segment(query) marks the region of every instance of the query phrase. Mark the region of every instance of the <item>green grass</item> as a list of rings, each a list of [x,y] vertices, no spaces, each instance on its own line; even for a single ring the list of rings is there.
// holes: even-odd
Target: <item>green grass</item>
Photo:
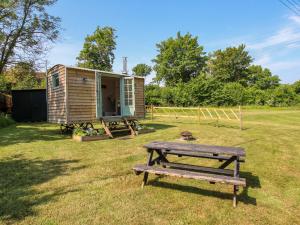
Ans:
[[[29,124],[15,124],[0,130],[0,224],[42,224],[49,225],[60,224],[64,225],[71,224],[300,224],[300,111],[291,109],[279,110],[252,109],[245,112],[244,119],[245,130],[240,131],[237,122],[229,123],[222,122],[219,127],[212,121],[197,123],[197,121],[167,119],[151,121],[147,119],[144,123],[156,128],[156,132],[138,136],[133,139],[119,140],[110,140],[82,143],[75,142],[68,136],[59,135],[58,126],[41,123]],[[231,146],[243,146],[246,150],[246,163],[241,165],[241,175],[247,179],[248,187],[239,191],[239,200],[237,209],[232,207],[232,186],[218,184],[214,185],[200,181],[150,175],[148,185],[141,189],[142,176],[135,176],[131,168],[134,164],[146,162],[146,153],[142,145],[154,140],[177,141],[179,133],[184,130],[190,130],[197,138],[196,143]],[[216,165],[219,163],[200,159],[173,158],[174,161]]]

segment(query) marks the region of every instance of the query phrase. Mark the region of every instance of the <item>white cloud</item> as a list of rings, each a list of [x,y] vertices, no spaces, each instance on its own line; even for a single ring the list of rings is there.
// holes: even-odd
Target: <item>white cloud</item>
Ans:
[[[264,55],[260,56],[254,60],[254,64],[260,65],[264,65],[268,64],[271,60],[271,56],[268,54],[262,54]]]
[[[300,60],[292,60],[294,61],[289,60],[289,61],[270,62],[267,64],[269,68],[270,68],[275,71],[281,71],[285,70],[298,69],[299,72],[300,68]]]
[[[288,18],[290,22],[287,25],[280,29],[272,35],[261,41],[256,42],[247,44],[248,48],[251,49],[256,50],[260,50],[271,47],[275,47],[281,45],[283,45],[292,48],[299,47],[299,45],[294,43],[299,42],[300,42],[300,33],[299,29],[300,21],[300,16],[290,16]]]
[[[296,42],[288,44],[287,47],[291,49],[299,48],[300,46],[300,41],[298,42]]]
[[[293,27],[287,27],[280,29],[277,33],[260,42],[255,43],[251,44],[248,44],[248,48],[251,49],[256,50],[260,50],[266,48],[284,44],[290,44],[290,42],[293,42],[300,41],[300,32],[296,31]]]
[[[283,81],[284,82],[292,83],[296,80],[300,80],[300,57],[299,59],[287,60],[274,59],[274,57],[271,57],[271,54],[265,53],[262,56],[257,58],[254,62],[254,64],[261,65],[266,68],[269,68],[273,73],[274,74],[279,75]]]
[[[290,16],[289,19],[291,20],[299,25],[300,25],[300,16]]]

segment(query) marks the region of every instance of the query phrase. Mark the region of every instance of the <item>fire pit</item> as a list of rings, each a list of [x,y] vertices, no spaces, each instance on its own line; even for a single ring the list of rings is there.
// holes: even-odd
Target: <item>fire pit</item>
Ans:
[[[180,133],[181,137],[180,139],[183,140],[187,140],[187,141],[191,140],[195,140],[195,138],[193,137],[191,132],[187,131],[184,131]]]

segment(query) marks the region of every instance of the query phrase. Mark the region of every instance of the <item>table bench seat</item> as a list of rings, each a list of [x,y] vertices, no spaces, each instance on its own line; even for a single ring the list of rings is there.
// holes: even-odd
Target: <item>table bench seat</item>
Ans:
[[[243,178],[237,178],[228,176],[205,173],[204,173],[189,171],[177,169],[163,168],[159,167],[149,166],[143,164],[139,164],[139,165],[134,166],[133,170],[138,174],[142,172],[145,172],[160,175],[166,175],[180,177],[194,179],[199,180],[203,180],[211,182],[216,182],[240,186],[246,186],[246,180]]]
[[[211,173],[225,175],[233,176],[234,175],[234,171],[229,169],[221,169],[217,168],[192,165],[188,164],[179,163],[167,162],[161,162],[159,163],[163,166],[169,167],[173,169],[180,169],[193,171],[200,172]]]

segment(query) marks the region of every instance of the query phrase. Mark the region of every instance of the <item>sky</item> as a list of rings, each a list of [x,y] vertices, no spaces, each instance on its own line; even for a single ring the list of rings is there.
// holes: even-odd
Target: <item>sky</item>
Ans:
[[[50,14],[61,18],[62,31],[60,39],[53,46],[48,55],[49,65],[62,64],[76,66],[76,58],[82,48],[85,37],[93,33],[97,26],[110,26],[116,29],[117,41],[113,71],[122,72],[122,56],[128,57],[128,69],[130,74],[132,67],[139,63],[145,63],[153,66],[152,60],[157,54],[156,44],[170,37],[174,37],[179,30],[183,34],[188,32],[199,37],[198,41],[207,53],[220,49],[241,44],[245,44],[254,60],[253,64],[259,64],[271,70],[273,74],[278,75],[283,83],[292,83],[300,78],[300,17],[286,7],[278,0],[174,0],[105,0],[58,0],[56,4],[48,9]],[[146,79],[147,84],[155,75],[153,71]]]

